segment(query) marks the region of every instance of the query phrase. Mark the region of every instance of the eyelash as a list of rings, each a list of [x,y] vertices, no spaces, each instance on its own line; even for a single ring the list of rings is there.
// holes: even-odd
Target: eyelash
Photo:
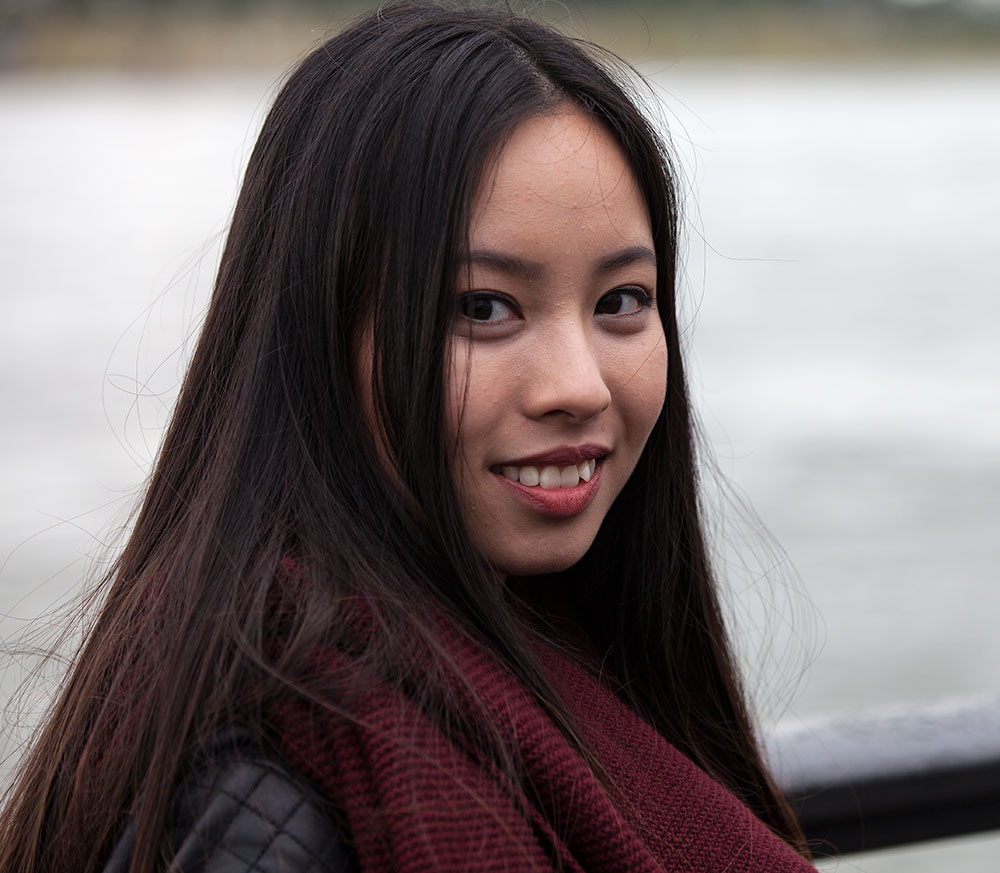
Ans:
[[[500,303],[515,313],[520,313],[517,305],[511,300],[503,295],[486,292],[472,292],[461,296],[458,300],[458,314],[469,321],[478,324],[502,323],[500,322],[491,322],[487,319],[480,319],[474,318],[468,313],[473,305],[484,302],[492,304]]]
[[[614,317],[624,317],[636,314],[653,306],[654,298],[639,286],[628,285],[616,288],[602,296],[595,308],[595,312]],[[492,292],[473,292],[462,295],[458,300],[457,307],[459,316],[475,324],[500,324],[508,320],[507,317],[494,322],[487,318],[475,318],[470,315],[471,306],[479,303],[486,302],[491,304],[498,303],[508,308],[514,313],[519,314],[519,309],[515,302],[504,295]],[[636,300],[638,308],[632,312],[622,313],[602,313],[598,312],[601,304],[609,298],[630,296]]]
[[[631,315],[652,307],[654,301],[652,297],[642,288],[638,286],[623,286],[613,290],[602,296],[601,300],[596,304],[598,309],[604,301],[612,297],[623,297],[628,295],[633,297],[638,302],[638,307],[634,312],[624,313],[605,313],[612,315]]]

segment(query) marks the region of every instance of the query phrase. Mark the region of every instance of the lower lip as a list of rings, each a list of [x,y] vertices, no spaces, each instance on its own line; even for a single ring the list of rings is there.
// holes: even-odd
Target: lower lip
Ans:
[[[577,486],[547,490],[539,486],[530,487],[509,479],[498,473],[494,474],[502,484],[527,503],[538,513],[547,517],[562,518],[571,517],[580,513],[590,504],[597,492],[603,464],[603,459],[597,463],[594,473],[588,482],[580,481]]]

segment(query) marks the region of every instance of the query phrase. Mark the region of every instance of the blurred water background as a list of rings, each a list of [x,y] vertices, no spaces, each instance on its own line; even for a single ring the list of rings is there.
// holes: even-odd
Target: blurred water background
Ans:
[[[695,396],[719,470],[785,551],[768,550],[754,521],[710,486],[718,549],[762,716],[770,720],[999,691],[1000,513],[1000,9],[980,1],[902,9],[852,3],[657,7],[616,4],[555,10],[575,28],[629,55],[654,85],[675,148],[685,202],[684,322]],[[7,2],[0,41],[0,473],[0,639],[7,645],[73,593],[107,561],[150,466],[209,294],[219,244],[257,128],[285,65],[339,24],[343,9],[226,6],[221,16],[137,12],[131,4]],[[832,870],[995,871],[1000,835],[859,855],[826,865]],[[7,658],[0,665],[0,698],[15,692],[24,662]],[[8,753],[23,733],[11,721],[24,704],[10,707],[3,725]]]

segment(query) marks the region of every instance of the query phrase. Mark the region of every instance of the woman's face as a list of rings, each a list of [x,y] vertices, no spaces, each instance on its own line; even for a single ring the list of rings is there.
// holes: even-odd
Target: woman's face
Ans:
[[[668,352],[656,308],[657,274],[648,209],[618,145],[599,124],[578,111],[568,109],[521,122],[500,153],[473,202],[468,259],[460,273],[451,365],[446,384],[453,474],[467,524],[477,548],[500,572],[522,576],[561,570],[577,562],[591,545],[607,512],[632,473],[664,402]]]

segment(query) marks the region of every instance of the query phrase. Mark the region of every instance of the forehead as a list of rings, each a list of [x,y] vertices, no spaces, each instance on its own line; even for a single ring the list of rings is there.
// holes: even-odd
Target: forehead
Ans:
[[[487,171],[474,200],[471,214],[470,235],[473,245],[522,244],[530,247],[533,241],[562,236],[569,244],[596,242],[599,236],[605,246],[617,241],[627,245],[652,244],[647,206],[621,148],[601,123],[581,111],[567,107],[550,114],[534,116],[518,124]]]

